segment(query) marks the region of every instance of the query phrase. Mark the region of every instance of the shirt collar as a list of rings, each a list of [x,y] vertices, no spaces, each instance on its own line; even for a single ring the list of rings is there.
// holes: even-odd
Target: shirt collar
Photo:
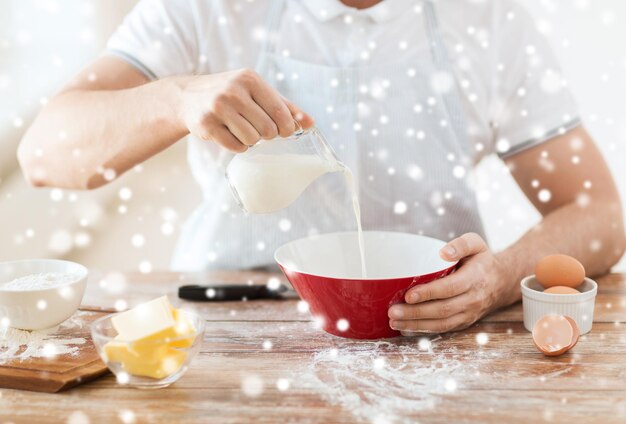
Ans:
[[[327,22],[346,14],[351,14],[371,17],[374,22],[379,23],[388,21],[405,13],[415,2],[415,0],[384,0],[374,6],[364,9],[358,9],[346,6],[339,0],[300,0],[315,18],[323,22]]]

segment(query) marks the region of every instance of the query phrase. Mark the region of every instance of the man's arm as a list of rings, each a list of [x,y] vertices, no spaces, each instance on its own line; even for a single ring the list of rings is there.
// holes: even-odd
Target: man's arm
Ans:
[[[608,166],[588,132],[583,127],[579,127],[548,142],[517,154],[505,161],[516,181],[527,197],[543,216],[542,221],[511,246],[497,255],[510,271],[510,276],[516,301],[520,298],[518,283],[521,277],[533,273],[535,263],[544,256],[555,253],[563,253],[577,258],[584,266],[588,275],[597,275],[607,272],[622,256],[626,247],[626,237],[624,233],[623,214],[618,192]]]
[[[287,100],[282,97],[253,71],[241,70],[210,75],[170,77],[151,82],[132,66],[113,56],[105,56],[90,65],[44,107],[22,139],[18,151],[18,159],[28,180],[35,186],[53,186],[67,188],[94,188],[99,186],[168,147],[190,132],[205,140],[210,140],[234,152],[241,152],[261,139],[290,135],[295,129],[294,116],[305,129],[313,124],[312,119]]]
[[[472,233],[465,234],[444,246],[440,253],[443,259],[461,261],[457,272],[439,280],[412,288],[405,295],[406,304],[396,304],[389,309],[390,326],[408,335],[423,332],[441,333],[465,328],[491,311],[518,301],[521,297],[519,283],[522,277],[533,273],[536,262],[544,256],[555,253],[569,254],[582,262],[589,276],[607,272],[619,260],[626,247],[622,211],[618,193],[608,167],[594,143],[584,128],[578,128],[538,146],[519,153],[505,160],[514,178],[531,201],[543,215],[542,221],[504,251],[494,254],[479,235]]]
[[[113,56],[101,58],[81,72],[65,87],[47,103],[26,133],[19,146],[18,157],[26,178],[35,186],[53,186],[67,188],[91,188],[103,185],[113,172],[117,175],[166,147],[185,134],[185,130],[178,124],[173,105],[176,90],[169,81],[158,81],[148,84],[148,79],[132,66]],[[105,169],[112,170],[104,173]]]

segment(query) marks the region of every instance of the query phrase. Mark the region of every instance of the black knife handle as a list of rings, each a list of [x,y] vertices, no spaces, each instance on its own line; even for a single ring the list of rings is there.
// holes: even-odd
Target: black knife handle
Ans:
[[[209,285],[205,286],[199,285],[187,285],[179,287],[178,297],[185,300],[208,301],[216,302],[223,301],[236,301],[262,299],[281,299],[281,293],[287,289],[283,286],[276,290],[270,290],[266,285]]]

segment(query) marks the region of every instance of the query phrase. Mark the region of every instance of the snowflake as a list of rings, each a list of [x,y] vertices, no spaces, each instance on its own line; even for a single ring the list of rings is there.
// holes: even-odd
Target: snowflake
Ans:
[[[279,221],[279,229],[284,232],[286,232],[290,230],[292,226],[291,220],[284,218]]]
[[[167,236],[173,234],[174,230],[174,227],[172,223],[168,222],[164,222],[161,226],[160,228],[162,234]]]
[[[299,313],[307,313],[309,310],[309,306],[307,302],[303,300],[299,300],[297,304],[297,309]]]
[[[344,319],[339,319],[336,324],[337,329],[342,332],[343,332],[347,331],[349,327],[349,323],[348,320]]]
[[[250,375],[243,378],[241,386],[242,390],[246,396],[251,397],[257,397],[262,394],[264,387],[263,380],[259,376],[255,375]]]
[[[58,202],[62,200],[64,196],[64,194],[63,190],[56,188],[55,188],[50,191],[50,199],[55,202]]]
[[[423,172],[421,168],[417,165],[413,164],[414,165],[409,165],[407,169],[407,173],[410,178],[416,181],[422,180],[423,176]]]
[[[126,201],[131,199],[132,197],[132,191],[131,189],[127,187],[124,187],[120,189],[118,194],[121,200]]]
[[[145,242],[145,238],[142,234],[136,233],[131,238],[131,243],[135,248],[139,248],[144,246]]]
[[[383,369],[385,366],[386,365],[386,361],[384,357],[378,357],[373,360],[373,367],[376,369]]]
[[[290,382],[289,380],[284,378],[277,379],[276,386],[279,391],[284,391],[288,390],[290,386]]]
[[[51,358],[57,355],[57,347],[52,343],[45,343],[42,349],[43,356],[47,358]]]
[[[38,310],[45,310],[47,307],[47,303],[45,300],[41,299],[39,300],[38,300],[36,305]]]
[[[477,344],[482,345],[484,345],[488,343],[489,339],[489,337],[487,333],[481,332],[476,335],[476,340]]]
[[[319,316],[314,316],[313,318],[312,325],[313,327],[318,329],[323,327],[325,323],[325,321],[323,317]]]
[[[270,290],[277,290],[280,288],[281,284],[280,280],[276,277],[272,277],[268,279],[267,284],[267,288]]]
[[[130,377],[128,373],[124,372],[121,372],[117,374],[116,378],[118,383],[121,384],[126,384],[130,381]]]
[[[434,73],[431,77],[430,82],[431,87],[435,93],[446,93],[450,91],[454,85],[454,79],[450,73],[442,71]]]
[[[126,300],[122,299],[117,299],[114,304],[114,308],[118,311],[122,311],[127,309],[128,307]]]
[[[132,424],[136,422],[136,418],[134,412],[128,409],[124,409],[119,411],[118,416],[121,421],[125,424]]]
[[[90,420],[88,416],[83,412],[79,410],[75,411],[73,411],[68,417],[67,421],[65,422],[68,424],[90,424]]]
[[[394,204],[393,210],[395,214],[401,215],[406,213],[408,208],[406,203],[401,201],[399,201]]]
[[[444,384],[444,388],[449,392],[455,392],[457,389],[457,383],[454,379],[450,378],[448,380],[447,378]]]
[[[420,351],[428,351],[431,349],[432,345],[431,341],[427,338],[420,338],[420,339],[418,342],[418,347]]]
[[[507,139],[503,138],[500,138],[496,143],[496,148],[497,152],[502,153],[503,153],[507,152],[510,148],[510,143]]]
[[[464,167],[460,165],[458,165],[453,168],[453,176],[460,179],[464,177],[466,173],[466,171]]]
[[[586,194],[586,193],[582,193],[578,195],[576,199],[576,202],[578,206],[583,208],[588,206],[589,205],[591,200],[589,195]]]
[[[602,245],[601,241],[595,239],[591,241],[590,246],[590,250],[593,252],[597,252],[601,249]]]
[[[63,229],[55,230],[51,235],[48,245],[49,250],[54,253],[59,254],[64,254],[68,252],[72,249],[73,245],[73,237],[68,231]]]
[[[538,198],[540,202],[545,203],[549,202],[551,199],[551,194],[550,190],[546,189],[541,189],[538,194]]]
[[[88,233],[84,231],[78,231],[74,236],[74,242],[75,246],[80,247],[86,247],[90,245],[91,243],[91,235]]]

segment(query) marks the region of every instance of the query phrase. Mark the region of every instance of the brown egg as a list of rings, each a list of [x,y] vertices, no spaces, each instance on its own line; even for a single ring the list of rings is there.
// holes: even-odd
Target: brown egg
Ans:
[[[532,335],[534,344],[540,352],[547,356],[557,356],[566,352],[576,344],[579,336],[579,331],[577,325],[571,318],[560,315],[547,315],[540,319],[533,328]]]
[[[555,286],[565,286],[574,288],[578,286],[584,281],[585,275],[585,270],[582,264],[574,258],[566,255],[557,254],[547,256],[542,259],[536,264],[535,275],[538,282],[545,288],[549,288]]]
[[[578,294],[581,293],[577,290],[573,288],[565,286],[553,286],[543,291],[544,293],[559,294]]]

